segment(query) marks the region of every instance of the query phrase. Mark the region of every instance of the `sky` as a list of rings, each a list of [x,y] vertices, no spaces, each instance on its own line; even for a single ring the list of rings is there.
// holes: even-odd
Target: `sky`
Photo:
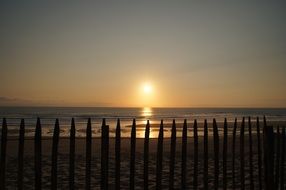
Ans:
[[[250,1],[246,0],[234,1],[126,1],[116,1],[70,2],[9,1],[0,3],[0,106],[91,106],[140,107],[144,106],[159,107],[286,107],[286,3],[282,1]],[[152,90],[145,92],[146,86]]]

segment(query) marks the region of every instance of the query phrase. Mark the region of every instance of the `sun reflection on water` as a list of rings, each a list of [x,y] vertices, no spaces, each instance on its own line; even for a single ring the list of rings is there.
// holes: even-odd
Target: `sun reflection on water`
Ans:
[[[148,107],[144,107],[141,113],[141,116],[146,117],[151,117],[152,115],[152,108]]]

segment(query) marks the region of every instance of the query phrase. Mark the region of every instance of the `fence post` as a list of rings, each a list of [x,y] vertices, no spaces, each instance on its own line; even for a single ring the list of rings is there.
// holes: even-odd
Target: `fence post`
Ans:
[[[52,154],[52,161],[51,178],[51,188],[52,190],[56,190],[57,188],[57,163],[58,151],[59,135],[59,121],[57,118],[56,121],[54,129],[53,137]]]
[[[169,174],[169,189],[174,189],[174,172],[175,162],[176,146],[176,127],[175,118],[173,121],[171,135],[171,142],[170,153],[170,157]]]
[[[265,175],[265,189],[268,190],[272,189],[274,186],[273,166],[274,162],[274,152],[273,150],[274,146],[273,128],[274,127],[265,125],[264,128],[264,165],[265,171],[264,169]]]
[[[236,156],[235,158],[236,153],[235,155],[236,147],[236,138],[237,122],[237,118],[235,118],[234,126],[233,129],[232,150],[232,189],[235,189],[235,162]]]
[[[101,189],[108,189],[108,170],[109,152],[109,127],[110,126],[106,125],[106,121],[107,120],[103,119],[102,124],[102,128],[101,133],[102,131],[101,142]]]
[[[227,120],[225,117],[224,124],[224,133],[223,148],[223,189],[226,190],[227,188],[227,148],[228,132]]]
[[[203,178],[204,184],[204,189],[207,190],[208,188],[208,131],[207,120],[205,120],[204,123],[204,172],[203,170],[204,176],[204,180]]]
[[[120,164],[121,160],[120,156],[121,156],[120,152],[121,148],[121,134],[120,119],[117,120],[116,133],[115,150],[115,189],[119,190],[120,188]]]
[[[244,152],[244,131],[245,123],[245,119],[243,116],[243,118],[240,131],[240,179],[241,189],[244,190],[245,188],[245,177],[244,164],[245,166],[244,161],[245,157]]]
[[[162,188],[161,189],[162,175],[162,164],[163,158],[162,160],[163,156],[163,120],[161,120],[161,122],[159,132],[158,139],[157,150],[157,154],[156,171],[156,188],[157,190],[161,190]]]
[[[6,158],[7,142],[7,125],[6,118],[3,118],[2,128],[1,145],[1,157],[0,174],[1,179],[0,184],[0,189],[5,189],[6,175],[5,177],[6,165]]]
[[[181,173],[181,189],[186,189],[186,171],[187,165],[186,161],[187,157],[187,121],[185,118],[183,126],[182,139],[182,156]]]
[[[136,143],[136,121],[134,118],[133,121],[131,133],[131,149],[130,153],[131,151],[130,160],[130,190],[134,190],[134,186],[135,172],[135,159]]]
[[[219,136],[218,131],[217,124],[215,119],[213,119],[213,132],[214,148],[214,189],[217,190],[219,185]]]
[[[42,139],[41,128],[40,118],[37,118],[37,123],[35,133],[34,146],[35,144],[34,152],[35,150],[35,188],[36,190],[40,190],[42,187],[41,188],[42,176],[42,148],[41,143]]]
[[[279,187],[280,168],[280,141],[281,136],[280,133],[280,128],[281,127],[277,126],[277,131],[275,139],[277,140],[275,140],[276,142],[276,156],[275,165],[276,163],[275,168],[275,189],[278,189]]]
[[[193,184],[194,189],[196,190],[198,186],[198,137],[197,124],[197,120],[194,120],[194,169]]]
[[[70,190],[74,190],[74,176],[75,160],[75,131],[76,133],[75,128],[75,122],[73,117],[71,122],[70,137],[70,147],[69,164],[69,186]]]
[[[144,172],[143,176],[144,180],[144,189],[147,190],[148,188],[148,173],[149,157],[149,141],[150,127],[149,120],[147,120],[147,124],[145,130],[144,148],[144,169],[143,174]]]
[[[252,136],[252,132],[251,121],[251,117],[249,117],[248,120],[249,137],[249,166],[250,182],[250,189],[254,189],[253,173],[253,152],[252,145],[253,147]]]
[[[24,140],[25,130],[25,126],[24,119],[21,119],[21,121],[19,133],[19,137],[18,152],[18,178],[17,182],[18,190],[22,190],[23,188],[23,167],[24,151]]]
[[[86,186],[86,190],[90,190],[91,188],[91,158],[91,154],[92,138],[91,121],[90,117],[88,120],[86,132],[86,178],[85,180],[86,184],[85,184]]]
[[[281,152],[280,167],[280,179],[281,177],[280,184],[280,188],[281,190],[284,189],[284,183],[285,179],[284,181],[285,169],[285,144],[286,144],[285,142],[286,138],[285,131],[285,127],[283,127],[282,129],[282,133],[281,140],[282,138],[281,147]]]
[[[262,152],[261,147],[260,129],[259,121],[259,117],[257,117],[257,140],[258,156],[258,171],[259,185],[259,189],[261,190],[262,188],[262,160],[261,156]]]

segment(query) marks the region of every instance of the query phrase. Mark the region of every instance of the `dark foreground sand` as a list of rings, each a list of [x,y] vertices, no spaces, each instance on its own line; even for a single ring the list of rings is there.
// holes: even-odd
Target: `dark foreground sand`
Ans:
[[[69,146],[69,139],[61,136],[59,144],[58,173],[58,189],[68,189]],[[9,138],[7,149],[7,165],[6,172],[8,189],[16,189],[16,182],[18,139]],[[76,148],[75,183],[76,189],[84,189],[85,185],[85,138],[76,138]],[[34,189],[34,141],[31,139],[25,139],[24,180],[25,189]],[[130,140],[129,138],[122,138],[121,145],[121,183],[122,189],[128,189],[129,181]],[[98,138],[93,138],[92,143],[92,189],[100,189],[100,152],[101,140]],[[43,167],[43,189],[50,189],[51,157],[51,151],[52,143],[51,138],[45,138],[42,143],[43,157],[42,165]],[[136,152],[136,174],[135,179],[136,185],[136,189],[143,189],[143,155],[144,139],[137,139]],[[157,139],[150,139],[150,144],[149,183],[150,189],[155,189]],[[162,183],[164,189],[168,189],[169,167],[170,139],[166,138],[164,142],[163,169],[163,176]],[[193,138],[189,137],[187,147],[188,151],[187,160],[187,185],[188,189],[192,189],[193,177]],[[175,188],[180,190],[181,152],[181,138],[177,138],[177,145],[175,173]],[[231,188],[232,176],[231,169],[233,148],[232,150],[232,129],[230,127],[228,139],[228,157],[227,168],[228,188]],[[213,138],[210,134],[209,139],[209,189],[213,189],[214,174],[213,143]],[[110,138],[109,183],[110,189],[114,188],[114,146],[115,138]],[[203,137],[199,137],[199,189],[203,189]],[[246,189],[249,189],[249,165],[248,161],[249,157],[248,151],[249,147],[248,140],[248,132],[246,126],[245,133],[245,167]],[[253,135],[253,150],[254,154],[253,159],[255,189],[258,187],[257,140],[255,132]],[[239,148],[239,135],[236,138],[236,146],[235,151],[237,156],[235,160],[236,174],[236,188],[240,187],[239,178],[239,169],[240,165]],[[222,188],[222,139],[220,136],[220,177],[219,184]]]

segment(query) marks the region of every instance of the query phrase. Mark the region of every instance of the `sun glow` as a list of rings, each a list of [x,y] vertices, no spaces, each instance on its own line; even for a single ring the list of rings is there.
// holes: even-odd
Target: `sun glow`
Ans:
[[[153,90],[152,86],[150,84],[146,83],[143,85],[143,92],[146,94],[151,94]]]

